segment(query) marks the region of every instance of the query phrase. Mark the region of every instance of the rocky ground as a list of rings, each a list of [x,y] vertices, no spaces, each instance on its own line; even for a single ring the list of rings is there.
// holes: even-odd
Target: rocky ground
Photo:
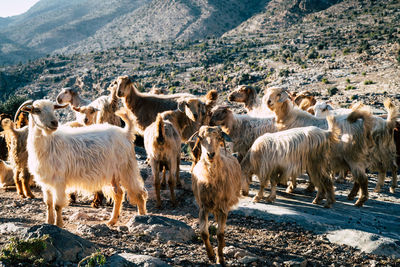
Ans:
[[[149,191],[148,212],[150,217],[136,217],[136,209],[125,201],[120,219],[116,226],[109,228],[104,224],[110,215],[112,207],[105,205],[98,209],[90,208],[90,199],[81,197],[76,204],[72,204],[64,210],[65,229],[95,244],[100,253],[107,257],[109,266],[112,256],[128,253],[153,256],[171,265],[186,266],[204,266],[212,264],[208,261],[198,228],[198,210],[190,186],[190,175],[187,171],[189,165],[183,161],[181,174],[185,182],[184,188],[177,191],[179,204],[175,209],[170,205],[168,189],[162,192],[163,206],[161,210],[155,208],[154,193],[152,189],[149,167],[144,164],[145,156],[142,149],[138,149],[138,157],[143,178]],[[234,266],[377,266],[391,266],[400,265],[400,261],[391,257],[362,252],[358,249],[350,246],[336,244],[329,241],[327,232],[323,233],[320,227],[307,225],[300,218],[296,224],[296,216],[289,220],[282,220],[288,205],[287,199],[297,204],[298,208],[294,207],[294,211],[301,211],[301,207],[313,206],[311,214],[328,218],[333,214],[326,213],[324,208],[310,204],[313,197],[304,193],[306,180],[300,179],[298,188],[293,195],[284,194],[284,188],[280,187],[276,204],[258,203],[264,207],[271,206],[276,210],[265,216],[249,211],[255,208],[249,204],[258,187],[257,182],[253,185],[249,197],[243,198],[237,211],[231,212],[227,222],[225,255],[228,264]],[[4,246],[11,237],[20,236],[31,226],[43,224],[45,220],[45,207],[40,189],[34,188],[35,199],[20,199],[15,192],[1,189],[0,196],[2,207],[0,211],[0,245]],[[371,193],[371,199],[363,209],[370,210],[375,207],[384,207],[380,212],[385,212],[384,205],[397,205],[397,210],[392,210],[395,221],[399,222],[398,212],[400,200],[397,192],[394,196],[386,192],[389,188],[385,187],[382,194]],[[337,202],[331,211],[339,213],[344,201],[349,208],[347,212],[354,210],[355,214],[361,212],[341,196],[348,193],[352,184],[348,182],[337,186]],[[211,217],[212,244],[216,246],[216,224]],[[374,186],[376,175],[371,175],[370,189]],[[64,261],[56,264],[63,266],[75,265]],[[354,216],[354,226],[360,220]],[[281,210],[280,214],[275,214],[277,210]],[[382,226],[383,233],[386,227]]]

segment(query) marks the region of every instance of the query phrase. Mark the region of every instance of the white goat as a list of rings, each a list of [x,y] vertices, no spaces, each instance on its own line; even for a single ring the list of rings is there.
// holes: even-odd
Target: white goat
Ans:
[[[275,124],[275,118],[271,117],[257,118],[246,115],[241,115],[235,114],[226,106],[217,106],[212,112],[210,123],[211,126],[220,126],[225,133],[229,135],[233,143],[233,152],[238,152],[238,158],[239,162],[241,161],[253,143],[257,138],[265,133],[270,132],[276,132],[277,128]]]
[[[56,226],[63,226],[62,208],[68,205],[66,194],[67,189],[93,193],[111,186],[112,190],[104,192],[114,200],[113,214],[107,224],[114,225],[117,221],[120,213],[124,192],[121,187],[126,189],[131,204],[137,204],[140,214],[145,214],[147,194],[136,161],[133,139],[134,133],[129,111],[125,110],[118,113],[128,126],[122,128],[106,124],[98,124],[80,128],[58,127],[58,122],[53,110],[64,107],[47,100],[37,100],[24,102],[19,109],[30,113],[29,118],[29,130],[27,147],[28,153],[28,163],[29,169],[34,176],[35,182],[42,187],[44,201],[47,206],[47,223],[54,224],[54,209],[56,213]]]
[[[273,202],[276,198],[276,186],[278,182],[286,182],[289,177],[297,177],[306,170],[310,177],[311,182],[318,188],[318,193],[313,203],[318,204],[326,194],[327,202],[325,207],[330,207],[335,202],[332,182],[329,176],[328,161],[331,156],[331,148],[332,144],[337,143],[340,131],[333,117],[329,117],[328,122],[329,126],[327,131],[315,126],[296,128],[275,133],[267,133],[256,139],[241,163],[242,173],[249,183],[253,174],[257,175],[260,181],[260,189],[257,196],[253,197],[256,203],[263,198],[263,191],[268,182],[271,181],[271,192],[266,201]],[[245,195],[248,193],[248,186],[243,190]]]
[[[224,234],[228,213],[239,201],[240,193],[242,183],[240,166],[237,159],[227,153],[221,153],[221,143],[225,143],[224,138],[227,135],[218,127],[202,126],[197,135],[193,136],[197,138],[195,147],[201,146],[201,159],[194,167],[192,171],[192,186],[193,192],[199,207],[199,225],[203,241],[205,245],[208,257],[211,261],[215,261],[215,254],[209,240],[208,221],[209,212],[213,213],[218,225],[217,235],[218,243],[218,248],[217,252],[218,258],[218,263],[224,266],[225,263],[223,255],[223,249],[225,245]]]
[[[348,115],[335,116],[335,118],[341,130],[341,141],[333,147],[333,156],[331,162],[332,171],[337,172],[350,170],[355,180],[353,188],[348,196],[348,200],[353,200],[361,187],[361,194],[355,205],[361,207],[368,198],[368,181],[365,172],[367,165],[367,157],[371,148],[374,144],[371,133],[373,124],[372,116],[368,110],[358,107]],[[286,90],[279,88],[269,88],[263,99],[264,103],[275,113],[277,125],[280,130],[309,126],[316,126],[324,129],[328,129],[328,123],[326,119],[322,118],[317,118],[302,110],[295,108],[290,100]]]

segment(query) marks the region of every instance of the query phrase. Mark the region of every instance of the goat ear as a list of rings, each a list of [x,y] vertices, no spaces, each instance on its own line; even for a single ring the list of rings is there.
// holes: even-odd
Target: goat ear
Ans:
[[[286,91],[282,91],[281,94],[280,98],[277,100],[277,102],[282,103],[286,101],[289,97],[288,93]]]
[[[218,127],[220,131],[221,139],[228,142],[232,142],[232,140],[229,135],[224,132],[221,128],[222,127]]]
[[[57,104],[53,104],[55,105],[53,106],[55,110],[60,109],[66,108],[68,105],[69,104],[63,105]]]
[[[187,101],[181,100],[179,101],[178,102],[177,109],[182,112],[184,113],[185,111],[185,107],[187,103],[185,102]]]

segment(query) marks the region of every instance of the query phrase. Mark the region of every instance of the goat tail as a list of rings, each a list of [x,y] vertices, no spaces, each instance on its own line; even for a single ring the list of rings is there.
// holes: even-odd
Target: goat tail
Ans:
[[[372,131],[374,123],[373,118],[369,109],[365,108],[365,106],[361,105],[360,105],[355,108],[353,108],[353,110],[346,119],[351,123],[355,123],[358,119],[362,119],[363,123],[364,133],[367,139],[368,145],[370,147],[374,145],[374,143],[372,135]]]
[[[388,114],[387,118],[388,128],[390,129],[394,129],[396,126],[396,121],[398,114],[398,110],[391,100],[392,99],[387,98],[384,102],[385,109],[386,109]]]
[[[163,145],[165,142],[165,131],[164,122],[160,113],[157,115],[156,122],[157,131],[156,138],[157,142],[159,145]]]
[[[118,116],[124,121],[126,126],[125,127],[124,129],[126,130],[127,134],[130,138],[130,139],[134,141],[136,137],[136,132],[134,124],[134,117],[132,111],[129,109],[124,107],[115,112],[115,114]]]
[[[327,119],[328,125],[328,131],[330,132],[329,139],[332,143],[338,143],[340,139],[341,130],[334,116],[329,116],[325,119]]]

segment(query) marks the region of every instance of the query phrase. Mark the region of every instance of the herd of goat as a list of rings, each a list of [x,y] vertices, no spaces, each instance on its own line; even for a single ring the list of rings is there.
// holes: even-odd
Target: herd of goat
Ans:
[[[214,261],[216,256],[209,240],[208,225],[208,216],[211,212],[218,224],[217,238],[218,242],[217,257],[219,263],[223,265],[224,230],[229,210],[237,204],[241,195],[247,196],[253,174],[260,180],[260,189],[253,202],[262,200],[264,187],[270,184],[271,190],[266,200],[270,202],[276,201],[276,185],[288,183],[287,192],[292,192],[296,186],[296,178],[303,173],[307,173],[310,179],[308,190],[318,189],[313,203],[319,204],[326,198],[325,207],[331,207],[335,201],[333,182],[337,174],[342,181],[350,171],[355,182],[347,199],[352,200],[360,193],[355,205],[361,207],[368,198],[368,184],[366,169],[378,172],[378,180],[375,191],[380,191],[388,171],[392,173],[390,192],[394,193],[397,183],[397,158],[400,139],[397,135],[397,109],[389,99],[385,101],[386,115],[376,117],[365,105],[357,104],[349,109],[334,109],[327,103],[316,100],[309,92],[291,93],[284,89],[275,87],[266,89],[262,100],[258,97],[255,89],[249,86],[240,86],[229,95],[228,101],[243,103],[248,114],[236,114],[227,106],[217,104],[218,92],[211,89],[206,95],[199,97],[189,94],[162,95],[154,93],[141,93],[128,76],[120,76],[109,87],[109,95],[100,97],[92,102],[82,98],[76,89],[64,88],[57,97],[57,103],[47,100],[27,101],[20,106],[14,118],[5,114],[1,114],[0,183],[4,186],[15,185],[18,194],[22,197],[34,198],[29,186],[33,181],[42,189],[44,201],[47,207],[47,223],[63,227],[62,210],[75,196],[73,192],[96,193],[92,206],[97,206],[101,203],[103,194],[113,201],[113,210],[108,225],[114,225],[117,221],[121,210],[125,192],[131,205],[137,205],[139,214],[146,214],[147,192],[137,164],[135,153],[135,136],[142,136],[149,163],[153,173],[157,207],[161,207],[160,189],[168,183],[172,205],[176,205],[175,187],[182,186],[179,176],[182,143],[188,143],[192,151],[192,189],[199,208],[199,226],[209,259]],[[60,125],[55,113],[56,109],[69,106],[75,111],[76,120]],[[232,143],[227,149],[226,141]],[[123,105],[120,109],[119,98]]]

